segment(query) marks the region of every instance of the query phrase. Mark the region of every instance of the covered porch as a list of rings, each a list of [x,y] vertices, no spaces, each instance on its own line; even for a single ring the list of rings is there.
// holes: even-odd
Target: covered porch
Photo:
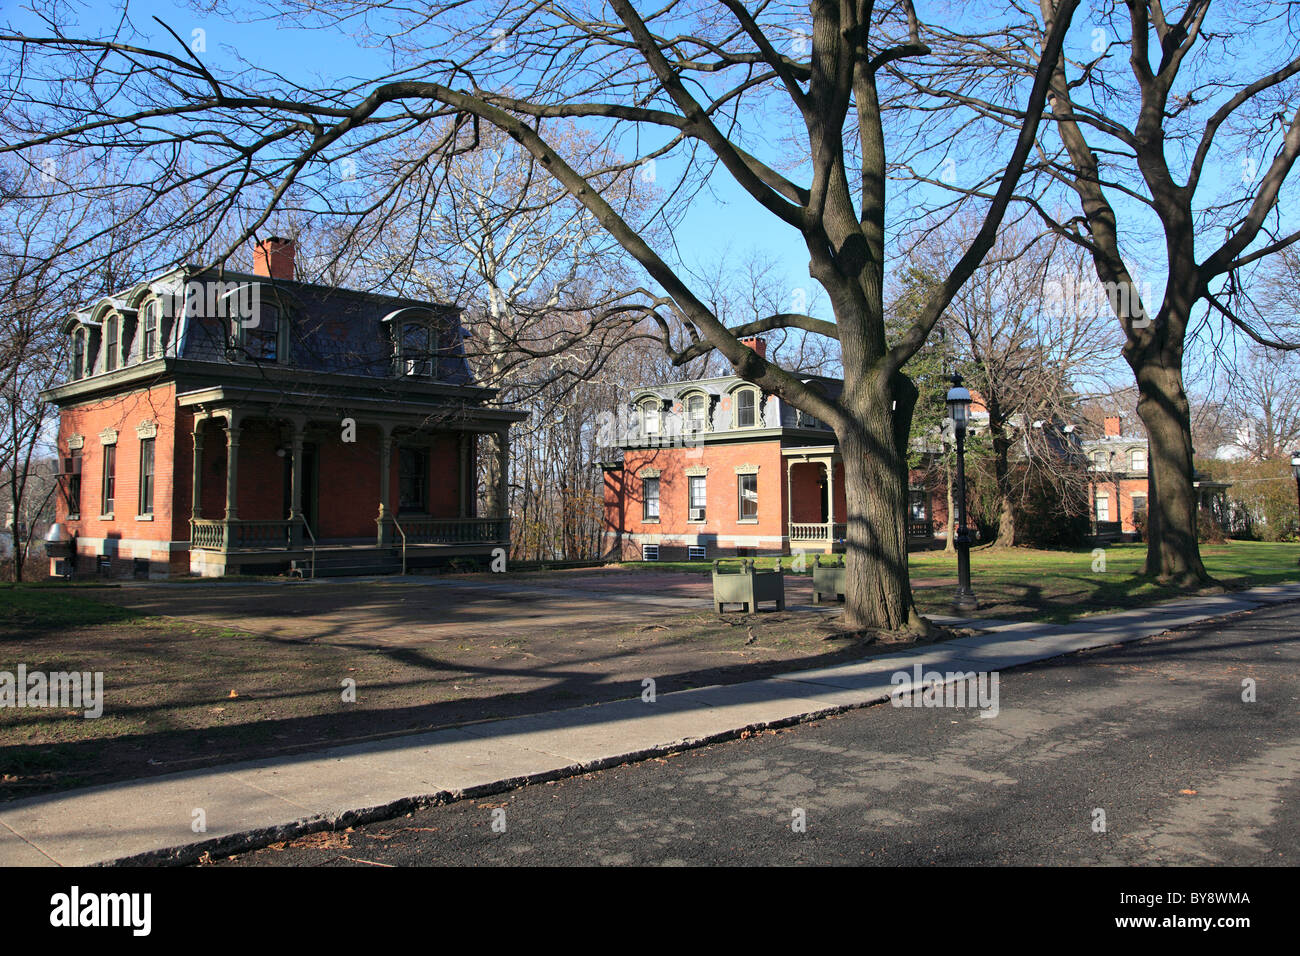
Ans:
[[[294,402],[282,393],[266,394],[218,387],[179,396],[180,407],[192,410],[189,520],[190,572],[204,576],[293,572],[301,575],[403,573],[412,568],[446,563],[450,558],[488,559],[496,548],[509,547],[508,481],[509,425],[523,414],[456,403],[432,410],[426,403],[405,409],[402,402],[351,401],[329,410],[319,400]],[[479,481],[480,458],[486,458],[483,470],[493,480],[490,488]]]

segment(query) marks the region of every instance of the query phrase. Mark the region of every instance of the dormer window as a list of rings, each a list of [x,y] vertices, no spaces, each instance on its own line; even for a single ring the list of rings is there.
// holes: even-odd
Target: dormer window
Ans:
[[[1130,451],[1129,459],[1130,471],[1137,472],[1145,472],[1147,469],[1147,453],[1145,449],[1134,449]]]
[[[140,321],[141,335],[141,361],[147,361],[153,359],[160,351],[158,344],[160,305],[159,300],[153,299],[143,305]]]
[[[693,432],[702,432],[707,430],[707,419],[708,401],[706,396],[698,392],[689,396],[686,402],[687,418],[689,430]]]
[[[735,396],[735,404],[736,414],[735,419],[736,427],[741,428],[754,427],[756,423],[757,393],[754,389],[745,388],[737,392]]]
[[[414,377],[433,377],[436,367],[436,358],[439,346],[437,328],[430,322],[406,322],[401,327],[399,342],[398,367],[402,375]]]
[[[259,363],[278,363],[280,359],[280,338],[282,319],[281,310],[275,303],[263,301],[259,305],[256,316],[256,324],[242,327],[244,339],[244,350],[249,358]]]
[[[78,328],[73,334],[71,368],[71,379],[75,381],[85,377],[86,371],[87,333],[85,328]]]
[[[114,314],[105,321],[105,348],[104,371],[109,372],[116,370],[118,366],[119,354],[119,332],[120,318]]]
[[[658,400],[646,401],[641,407],[642,413],[642,431],[645,436],[659,436],[661,429],[661,409]]]

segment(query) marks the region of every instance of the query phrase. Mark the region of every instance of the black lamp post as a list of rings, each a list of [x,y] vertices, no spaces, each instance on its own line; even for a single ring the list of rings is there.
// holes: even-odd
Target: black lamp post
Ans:
[[[955,540],[958,556],[958,587],[953,602],[954,609],[963,612],[977,610],[978,604],[970,585],[970,540],[967,529],[966,496],[964,465],[964,443],[968,424],[971,399],[970,391],[962,385],[962,379],[960,373],[953,373],[951,380],[954,386],[948,391],[946,401],[949,415],[953,421],[957,456],[957,486],[956,491],[958,518],[958,525]]]
[[[1300,450],[1292,451],[1291,461],[1293,476],[1295,477],[1297,485],[1297,494],[1298,508],[1300,508]]]

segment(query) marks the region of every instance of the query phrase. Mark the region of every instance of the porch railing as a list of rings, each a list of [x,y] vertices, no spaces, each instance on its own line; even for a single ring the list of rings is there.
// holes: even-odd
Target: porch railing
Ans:
[[[846,537],[847,529],[847,523],[816,522],[818,523],[791,523],[789,538],[794,541],[815,541],[842,540]]]
[[[305,529],[314,551],[316,538],[304,520],[259,520],[191,519],[191,543],[194,548],[227,552],[235,551],[292,549],[293,545],[292,526],[297,522]],[[406,516],[398,530],[403,542],[403,552],[407,544],[449,544],[506,543],[509,539],[509,519],[489,518],[413,518]]]
[[[459,544],[482,543],[506,543],[509,539],[509,519],[491,518],[414,518],[409,515],[402,518],[405,540],[413,544]]]
[[[926,538],[933,537],[933,524],[931,520],[909,519],[907,525],[907,535],[911,538]]]

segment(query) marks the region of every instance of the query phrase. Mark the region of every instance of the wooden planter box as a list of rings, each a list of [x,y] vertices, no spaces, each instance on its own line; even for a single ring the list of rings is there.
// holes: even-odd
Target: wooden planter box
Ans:
[[[756,571],[752,560],[745,559],[737,566],[724,567],[719,559],[713,562],[713,578],[714,600],[718,613],[724,613],[724,606],[730,604],[742,604],[746,613],[756,613],[759,602],[774,601],[778,611],[785,608],[783,575],[779,558],[774,571]]]
[[[813,604],[819,604],[823,595],[829,596],[834,600],[843,600],[845,589],[845,578],[846,572],[843,556],[839,556],[834,562],[825,565],[821,564],[821,556],[817,555],[813,569]]]

